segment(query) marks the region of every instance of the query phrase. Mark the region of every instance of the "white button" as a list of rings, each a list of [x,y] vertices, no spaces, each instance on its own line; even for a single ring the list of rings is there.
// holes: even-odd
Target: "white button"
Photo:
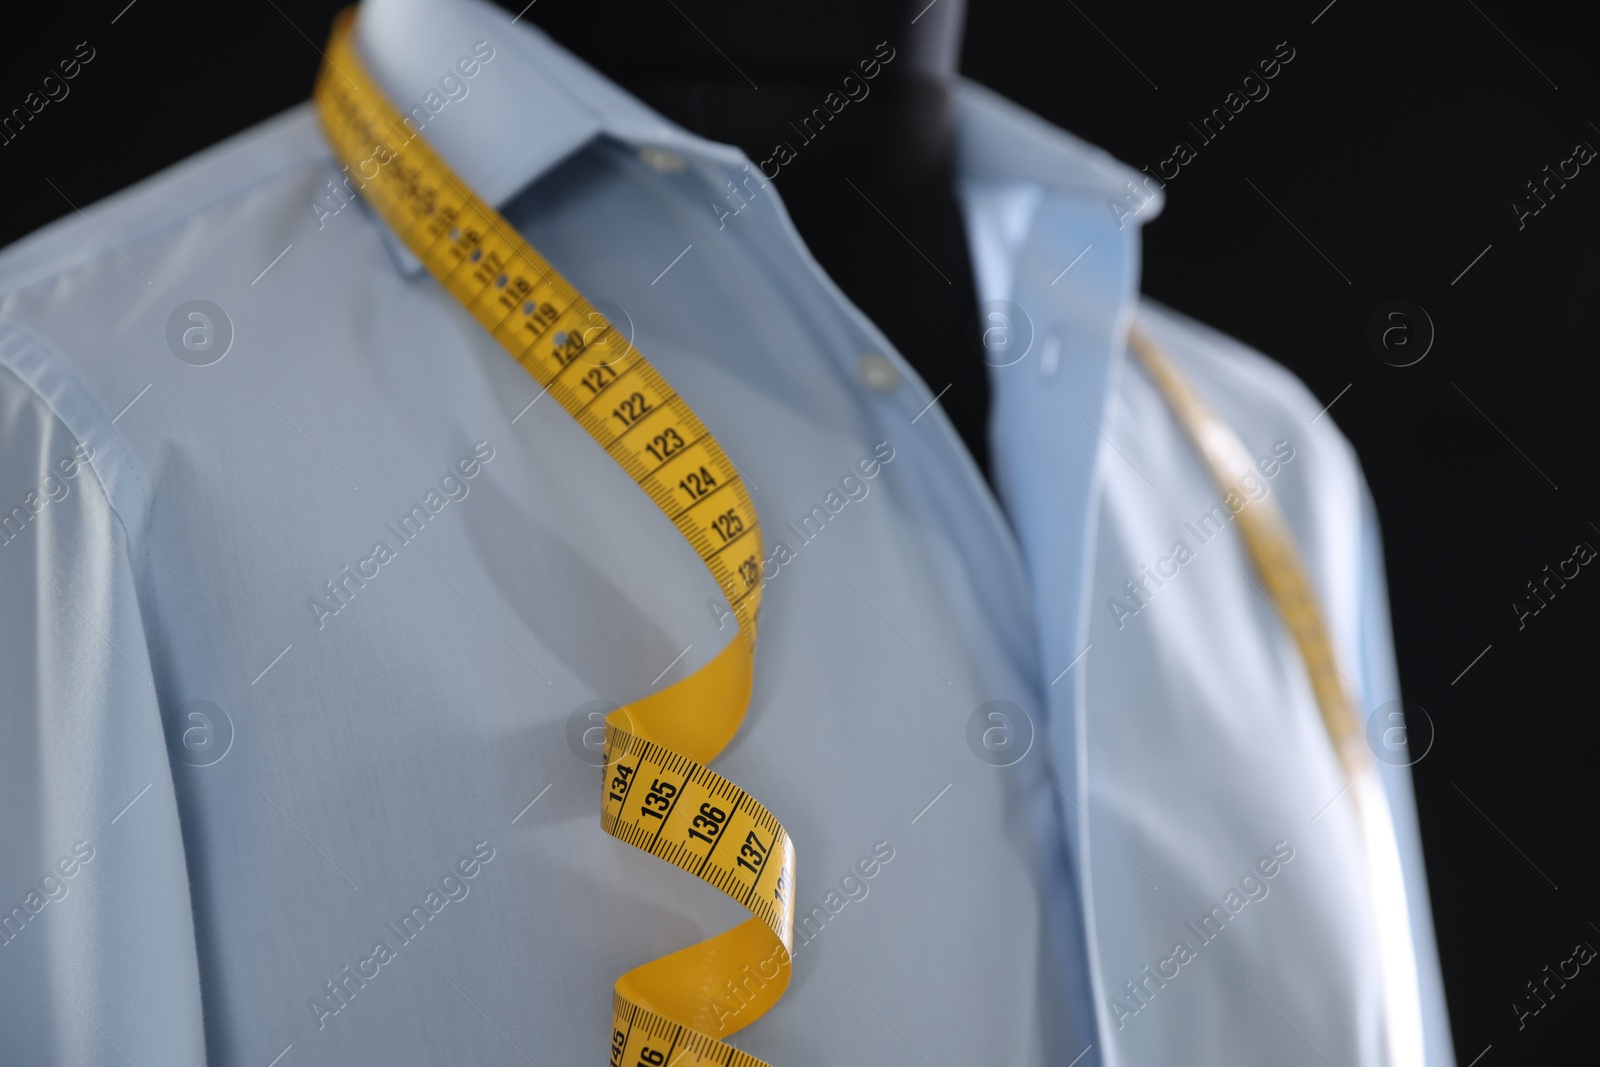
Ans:
[[[1061,341],[1059,336],[1053,334],[1044,341],[1039,364],[1041,375],[1048,379],[1054,377],[1058,368],[1061,351]]]
[[[668,173],[674,173],[682,171],[686,165],[682,156],[662,148],[651,146],[644,146],[638,149],[639,158],[659,172]]]
[[[889,359],[880,353],[870,352],[861,356],[856,367],[857,373],[862,382],[871,388],[881,392],[893,391],[901,381],[899,371]]]

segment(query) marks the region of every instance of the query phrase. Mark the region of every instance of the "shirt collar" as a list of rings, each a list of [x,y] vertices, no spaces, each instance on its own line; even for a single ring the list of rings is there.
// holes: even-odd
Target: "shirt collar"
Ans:
[[[482,0],[363,0],[357,17],[356,44],[377,84],[400,111],[428,116],[422,132],[427,141],[480,196],[497,207],[597,136],[606,135],[642,148],[652,147],[738,168],[748,161],[738,148],[710,141],[675,125],[554,42],[538,28]],[[1164,201],[1158,183],[978,84],[960,78],[956,87],[957,169],[963,178],[1035,182],[1073,195],[1104,198],[1114,216],[1117,201],[1141,206],[1123,209],[1141,224],[1155,217]],[[392,238],[397,257],[408,272],[420,271],[421,263]],[[466,79],[458,65],[463,59],[480,59],[475,76]]]
[[[955,122],[957,134],[957,172],[965,179],[1032,182],[1076,196],[1107,201],[1110,216],[1142,224],[1156,218],[1164,204],[1163,183],[1120,162],[1105,151],[1073,135],[977,83],[961,77],[955,88]]]
[[[364,0],[358,13],[356,43],[375,80],[393,104],[406,114],[421,106],[431,113],[421,132],[431,147],[486,201],[502,207],[514,194],[602,133],[632,144],[694,154],[716,162],[743,162],[739,150],[702,139],[665,119],[565,50],[533,25],[481,0]],[[486,53],[491,48],[492,56],[470,80],[462,77],[457,63]]]

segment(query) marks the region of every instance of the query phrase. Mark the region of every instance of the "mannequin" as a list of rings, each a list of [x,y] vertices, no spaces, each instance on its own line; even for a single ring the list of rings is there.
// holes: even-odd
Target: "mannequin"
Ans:
[[[941,404],[987,478],[989,389],[978,340],[975,291],[961,214],[954,190],[954,135],[950,94],[964,19],[964,0],[825,0],[803,5],[770,6],[719,0],[634,6],[583,0],[543,0],[525,15],[593,67],[678,124],[710,139],[739,146],[772,179],[810,251],[850,299],[877,324],[936,394],[946,387]],[[521,0],[499,0],[507,8],[522,9]],[[774,156],[779,144],[789,145],[791,154]]]

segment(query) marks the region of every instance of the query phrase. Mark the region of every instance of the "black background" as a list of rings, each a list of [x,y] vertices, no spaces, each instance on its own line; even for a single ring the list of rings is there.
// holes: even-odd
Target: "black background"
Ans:
[[[1511,602],[1583,540],[1600,548],[1600,509],[1594,499],[1596,208],[1600,163],[1588,165],[1520,229],[1512,203],[1583,141],[1598,148],[1594,4],[1423,0],[1404,9],[1370,0],[1174,5],[976,1],[969,10],[964,72],[1134,165],[1155,168],[1183,140],[1199,152],[1168,185],[1168,208],[1146,231],[1144,289],[1157,298],[1246,341],[1291,367],[1323,401],[1358,451],[1382,516],[1403,690],[1432,720],[1432,745],[1414,771],[1458,1062],[1489,1067],[1575,1055],[1590,1063],[1600,976],[1588,967],[1520,1031],[1510,1002],[1582,940],[1600,946],[1594,861],[1595,641],[1600,568],[1588,566],[1520,630]],[[253,0],[224,8],[191,0],[117,0],[10,15],[0,43],[0,112],[8,113],[85,39],[96,51],[63,100],[49,104],[0,155],[0,246],[95,201],[306,98],[337,1]],[[1396,298],[1425,307],[1437,338],[1422,362],[1399,369],[1379,360],[1365,339],[1373,312]],[[1190,128],[1285,40],[1296,57],[1212,144]],[[1414,755],[1430,732],[1411,716]]]

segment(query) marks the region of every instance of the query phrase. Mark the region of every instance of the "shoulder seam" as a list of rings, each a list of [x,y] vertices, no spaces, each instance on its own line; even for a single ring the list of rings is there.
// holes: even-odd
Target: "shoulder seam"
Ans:
[[[18,323],[0,320],[0,367],[13,376],[41,402],[80,445],[87,444],[94,451],[87,462],[122,530],[131,562],[149,499],[148,482],[137,460],[76,372],[47,344]],[[119,489],[123,474],[133,483],[129,489]],[[132,500],[118,500],[134,492]],[[135,511],[130,523],[128,510]]]
[[[62,216],[0,250],[0,298],[55,278],[114,252],[122,244],[138,242],[195,217],[298,168],[331,159],[328,147],[318,138],[314,145],[295,146],[292,142],[274,152],[278,160],[263,160],[264,169],[252,174],[244,166],[251,142],[265,140],[275,134],[286,139],[294,137],[296,124],[314,122],[304,102],[232,136],[88,206]],[[206,181],[211,172],[232,166],[246,170],[229,181]],[[172,193],[189,187],[204,192],[204,199],[182,202]],[[87,211],[108,215],[127,214],[130,219],[92,222]],[[170,207],[155,203],[165,194],[171,202]]]

